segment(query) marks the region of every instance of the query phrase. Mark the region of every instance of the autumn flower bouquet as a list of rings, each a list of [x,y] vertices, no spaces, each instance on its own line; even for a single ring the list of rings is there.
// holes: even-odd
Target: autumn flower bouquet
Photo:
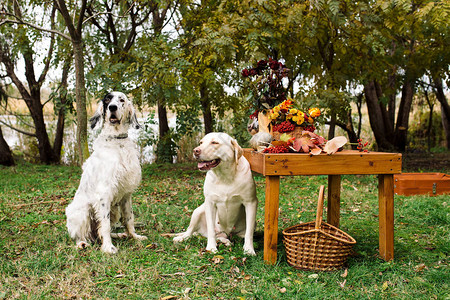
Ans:
[[[256,135],[260,134],[265,136],[269,135],[271,142],[262,142],[266,145],[261,146],[260,139],[254,136],[250,142],[254,144],[254,148],[267,153],[279,153],[296,152],[309,153],[315,155],[324,152],[331,154],[335,152],[347,142],[346,137],[341,137],[328,141],[315,133],[317,121],[317,119],[321,114],[320,108],[311,108],[304,111],[297,106],[294,100],[288,97],[287,90],[283,84],[282,79],[288,76],[289,70],[284,64],[272,59],[258,61],[255,67],[242,70],[242,76],[251,80],[251,90],[250,97],[253,101],[254,113],[249,117],[258,121],[259,131]],[[267,141],[266,137],[261,140]],[[252,140],[257,140],[253,143]]]
[[[295,106],[294,100],[290,99],[286,99],[281,103],[270,110],[269,115],[269,119],[272,126],[272,131],[282,133],[292,131],[297,127],[300,127],[301,130],[306,130],[311,132],[315,131],[316,118],[321,115],[320,109],[316,108],[311,108],[305,113],[300,109]]]

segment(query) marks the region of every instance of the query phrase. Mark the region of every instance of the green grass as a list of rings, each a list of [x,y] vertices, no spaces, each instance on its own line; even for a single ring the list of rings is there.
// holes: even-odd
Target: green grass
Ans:
[[[242,251],[243,240],[233,236],[231,247],[220,246],[217,254],[205,253],[206,239],[197,236],[181,244],[175,244],[164,233],[180,232],[187,227],[192,211],[203,202],[202,189],[204,174],[196,170],[194,165],[147,165],[143,167],[143,180],[133,199],[136,222],[142,224],[137,233],[148,235],[149,240],[142,242],[131,240],[115,240],[120,252],[112,257],[99,251],[100,246],[95,244],[85,250],[78,251],[66,232],[64,210],[76,191],[82,170],[77,167],[21,164],[15,168],[0,168],[0,299],[88,299],[158,299],[171,296],[178,299],[450,299],[449,289],[450,219],[450,196],[428,196],[395,197],[395,259],[388,263],[378,257],[377,180],[376,176],[343,176],[341,198],[341,228],[356,239],[355,254],[349,258],[346,268],[335,272],[310,272],[297,270],[287,265],[280,234],[278,248],[278,260],[274,267],[263,263],[264,178],[255,174],[259,201],[255,239],[256,257],[246,257]],[[328,182],[325,176],[309,177],[282,177],[281,188],[279,230],[295,224],[314,220],[319,185]]]

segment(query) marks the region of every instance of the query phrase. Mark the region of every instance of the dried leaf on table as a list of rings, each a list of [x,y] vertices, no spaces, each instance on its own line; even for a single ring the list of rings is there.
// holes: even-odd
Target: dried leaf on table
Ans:
[[[328,154],[330,155],[335,153],[343,146],[347,143],[347,138],[346,138],[343,136],[338,136],[340,137],[336,137],[330,140],[325,144],[324,151]]]

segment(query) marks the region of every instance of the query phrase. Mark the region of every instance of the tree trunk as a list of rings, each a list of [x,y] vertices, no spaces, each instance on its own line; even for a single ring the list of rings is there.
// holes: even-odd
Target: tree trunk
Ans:
[[[164,100],[158,100],[157,107],[158,112],[159,128],[159,138],[158,143],[156,147],[156,163],[173,163],[173,156],[176,155],[175,148],[174,144],[169,133],[170,133],[170,129],[168,124],[167,111]]]
[[[335,135],[335,129],[337,120],[336,117],[336,113],[332,112],[329,124],[328,139],[329,140],[331,140]]]
[[[402,96],[397,117],[397,120],[395,132],[394,145],[396,149],[402,152],[406,151],[407,137],[407,133],[409,126],[409,116],[411,108],[413,98],[414,94],[414,80],[405,80],[402,90]]]
[[[40,92],[39,88],[35,87],[31,87],[31,94],[30,92],[31,99],[28,101],[26,101],[31,114],[31,116],[34,122],[35,129],[35,133],[37,138],[40,161],[47,164],[55,163],[59,162],[54,154],[46,128],[43,111],[43,107],[40,100]]]
[[[380,104],[375,81],[371,81],[364,85],[364,90],[368,112],[370,124],[376,140],[378,148],[381,151],[392,150],[393,146],[392,142],[388,139],[391,135],[389,129],[385,126],[384,122],[383,113],[383,108]]]
[[[84,68],[83,45],[81,40],[79,41],[73,41],[73,46],[75,65],[76,89],[77,123],[77,136],[78,146],[79,163],[81,166],[89,156],[88,142],[87,131],[87,122],[86,99],[86,92],[85,81]]]
[[[444,107],[445,106],[441,105],[441,109],[442,123],[444,130],[444,131],[446,138],[446,145],[448,150],[450,150],[450,120],[447,116],[444,111]]]
[[[388,112],[387,112],[389,123],[390,129],[392,132],[394,131],[395,117],[396,94],[395,92],[396,90],[396,79],[395,70],[393,70],[394,75],[390,75],[388,80],[389,84],[389,88],[391,92],[389,96],[388,108]]]
[[[82,165],[89,156],[87,132],[86,92],[84,69],[83,44],[82,33],[82,29],[87,0],[82,0],[80,4],[81,6],[78,13],[78,20],[75,24],[64,0],[54,0],[57,5],[60,13],[63,18],[69,33],[72,42],[75,68],[76,88],[77,125],[77,144],[79,160],[79,164]]]
[[[66,111],[67,91],[68,80],[68,76],[70,68],[70,64],[72,60],[71,56],[64,65],[63,70],[61,81],[60,91],[59,95],[60,102],[60,106],[58,110],[57,124],[53,148],[54,154],[57,158],[59,162],[61,158],[61,151],[63,143],[64,132]]]
[[[15,67],[14,62],[11,58],[11,54],[7,44],[0,44],[0,61],[4,64],[7,76],[8,76],[16,87],[22,98],[23,98],[33,120],[35,131],[35,135],[37,139],[40,162],[48,164],[59,162],[54,155],[46,129],[43,112],[43,106],[41,103],[41,98],[40,91],[42,80],[36,81],[33,65],[34,62],[29,52],[26,51],[22,54],[25,62],[25,74],[27,86],[20,81],[15,72]]]
[[[347,132],[350,143],[354,144],[358,142],[358,136],[354,129],[352,117],[352,112],[353,111],[349,110],[347,116],[347,123],[345,127],[346,132]],[[352,149],[356,149],[357,146],[356,145],[352,145]]]
[[[9,146],[5,140],[2,133],[1,126],[0,127],[0,165],[11,166],[15,165],[14,158],[13,159],[12,153],[9,147]]]
[[[446,143],[447,147],[450,151],[450,106],[445,95],[442,84],[442,80],[439,78],[433,77],[433,83],[435,91],[436,97],[440,103],[441,105],[441,110],[442,122],[446,138]]]
[[[213,120],[211,111],[211,107],[209,99],[209,96],[207,88],[204,84],[202,84],[200,90],[200,99],[204,121],[204,124],[205,134],[207,134],[213,131]]]
[[[349,142],[352,144],[351,146],[353,150],[356,150],[357,149],[358,137],[357,133],[354,130],[354,128],[351,115],[351,110],[350,110],[347,115],[347,123],[345,124],[340,122],[336,122],[336,125],[340,127],[342,129],[347,133]]]
[[[159,132],[160,140],[164,138],[169,132],[170,129],[168,124],[167,111],[166,107],[163,100],[158,100],[157,107],[158,112],[159,128]]]

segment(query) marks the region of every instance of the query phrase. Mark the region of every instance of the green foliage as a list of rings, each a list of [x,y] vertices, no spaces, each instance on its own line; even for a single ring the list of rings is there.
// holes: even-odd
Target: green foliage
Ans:
[[[155,162],[158,163],[172,163],[177,154],[177,149],[178,147],[174,140],[173,136],[176,135],[172,132],[163,137],[159,138],[156,144],[156,148],[155,155],[156,153],[156,158]]]
[[[200,114],[198,106],[189,107],[185,106],[186,107],[180,107],[177,109],[176,124],[176,140],[180,140],[182,137],[187,136],[191,137],[197,134],[202,131],[202,124],[199,118],[199,114]]]

